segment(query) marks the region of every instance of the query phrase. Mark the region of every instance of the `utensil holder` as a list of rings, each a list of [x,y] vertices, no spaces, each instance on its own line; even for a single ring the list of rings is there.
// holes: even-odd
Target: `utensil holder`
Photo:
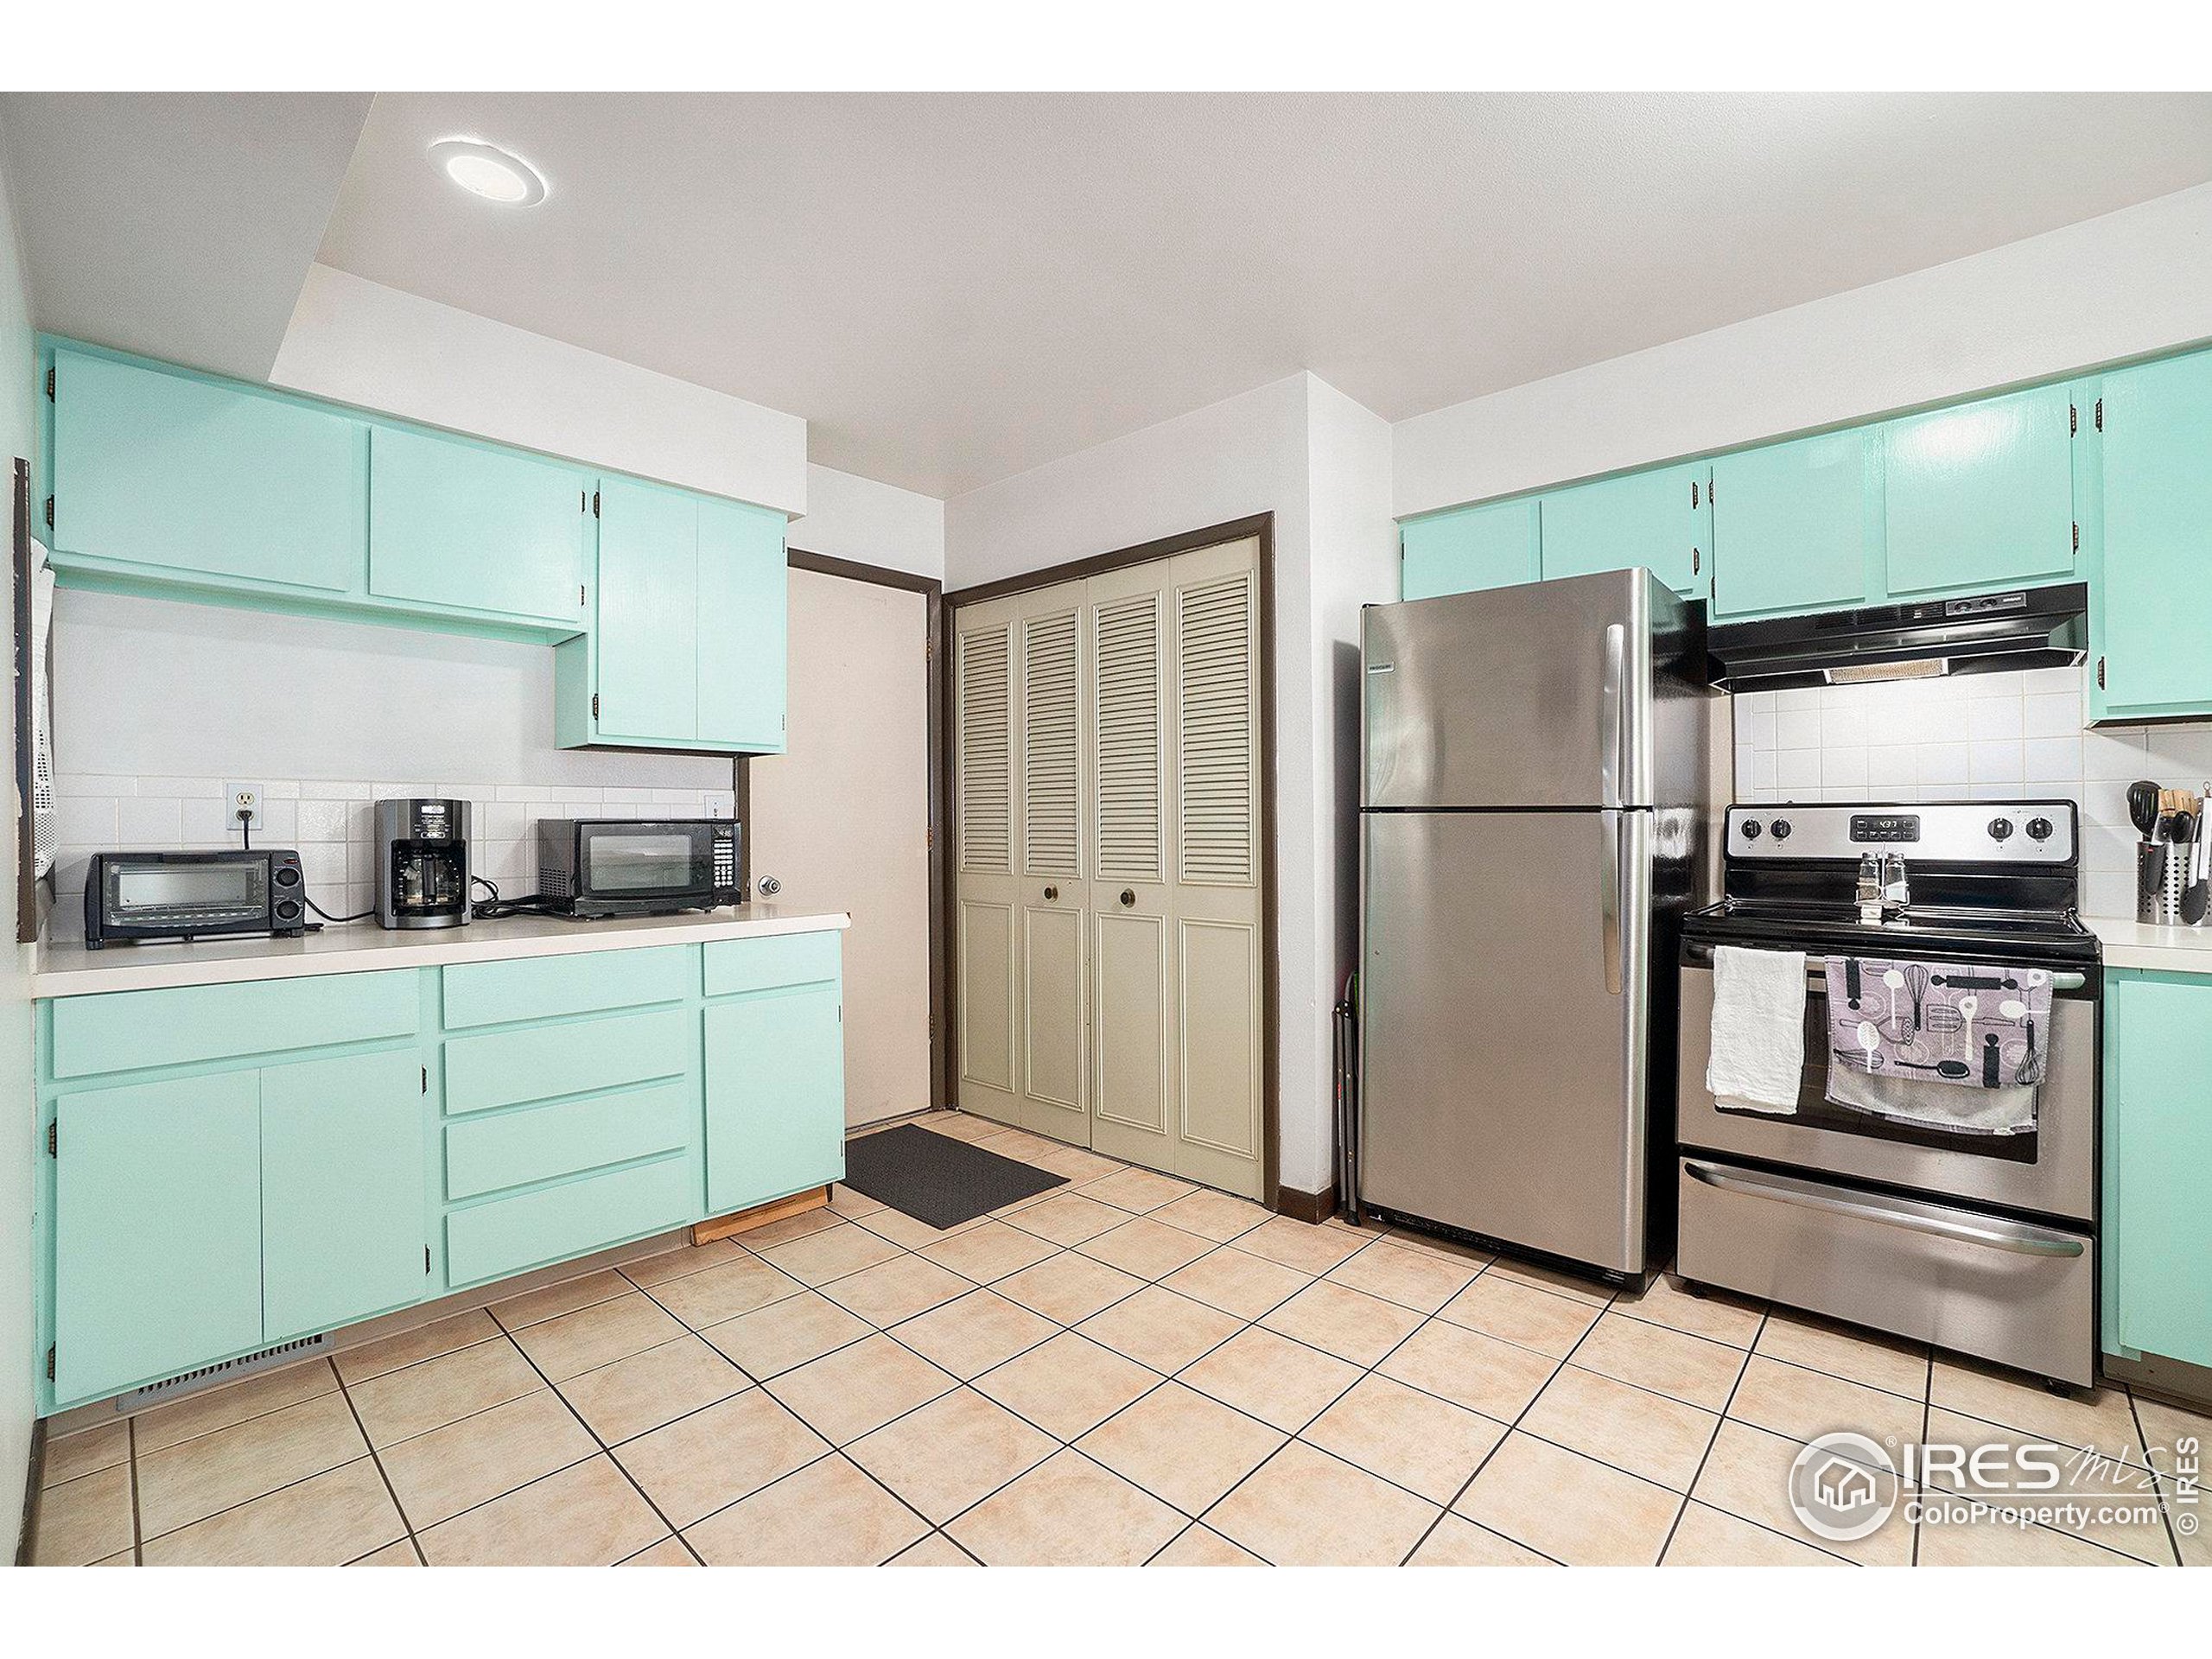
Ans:
[[[2179,899],[2185,874],[2185,861],[2174,855],[2177,849],[2162,842],[2139,842],[2137,872],[2137,920],[2145,925],[2179,925]]]

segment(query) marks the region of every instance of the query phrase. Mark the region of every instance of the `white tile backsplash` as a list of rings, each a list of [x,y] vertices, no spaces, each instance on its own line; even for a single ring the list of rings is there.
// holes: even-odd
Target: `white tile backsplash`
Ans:
[[[734,810],[731,790],[592,788],[565,783],[532,785],[269,779],[262,780],[264,817],[253,833],[257,845],[297,849],[311,899],[333,915],[354,915],[374,904],[377,856],[372,840],[372,801],[405,796],[446,796],[472,803],[471,871],[498,884],[507,897],[530,892],[536,876],[533,821],[540,817],[668,814],[728,817]],[[54,875],[58,934],[77,933],[87,861],[96,851],[191,849],[241,846],[241,836],[226,816],[223,779],[63,772],[56,779],[59,841]]]
[[[2058,796],[2079,802],[2082,814],[2083,909],[2093,915],[2126,916],[2133,912],[2135,834],[2124,808],[2126,785],[2144,777],[2171,787],[2204,788],[2212,779],[2212,725],[2085,728],[2082,670],[2056,669],[1740,695],[1733,700],[1737,794],[1751,801],[1876,800],[1910,802]]]

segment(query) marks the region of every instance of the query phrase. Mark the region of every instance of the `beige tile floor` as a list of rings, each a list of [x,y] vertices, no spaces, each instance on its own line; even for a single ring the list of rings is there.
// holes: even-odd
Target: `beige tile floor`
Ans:
[[[1199,1564],[2207,1563],[2204,1542],[2180,1529],[2171,1446],[2212,1422],[2116,1388],[2072,1400],[1904,1344],[1657,1281],[1640,1297],[1401,1234],[1274,1219],[1254,1205],[970,1118],[946,1115],[928,1126],[1067,1173],[1071,1185],[944,1234],[841,1188],[831,1207],[721,1243],[598,1273],[52,1442],[35,1555],[48,1563]],[[1902,1517],[1860,1544],[1817,1548],[1786,1509],[1783,1477],[1802,1440],[1840,1426],[1904,1438],[2033,1436],[2103,1451],[2163,1509],[2155,1522],[2070,1532],[2005,1524],[1916,1529]]]

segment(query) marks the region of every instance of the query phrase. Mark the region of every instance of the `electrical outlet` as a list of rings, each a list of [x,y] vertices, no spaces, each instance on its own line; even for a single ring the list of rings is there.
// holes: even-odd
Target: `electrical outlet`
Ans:
[[[229,826],[234,830],[248,826],[257,826],[261,823],[264,791],[258,784],[248,782],[232,782],[225,785],[226,815]]]

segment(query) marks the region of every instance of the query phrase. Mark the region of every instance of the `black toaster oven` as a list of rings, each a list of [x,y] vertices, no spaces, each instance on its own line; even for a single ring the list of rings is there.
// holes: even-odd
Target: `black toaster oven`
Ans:
[[[94,853],[90,861],[84,893],[85,941],[95,950],[116,942],[264,935],[297,937],[306,929],[304,885],[297,852],[285,849],[218,849],[203,851]]]

